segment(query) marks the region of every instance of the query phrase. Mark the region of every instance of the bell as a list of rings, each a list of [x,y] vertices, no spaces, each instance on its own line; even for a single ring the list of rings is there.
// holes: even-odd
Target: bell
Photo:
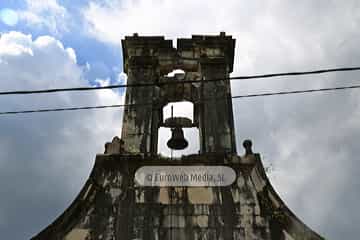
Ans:
[[[188,143],[186,139],[184,138],[184,134],[182,128],[180,127],[176,127],[170,130],[172,131],[172,136],[167,143],[167,145],[170,149],[179,150],[185,149],[188,145]]]

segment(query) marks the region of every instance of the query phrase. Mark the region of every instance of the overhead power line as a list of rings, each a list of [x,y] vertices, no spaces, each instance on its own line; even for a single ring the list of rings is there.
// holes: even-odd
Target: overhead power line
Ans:
[[[116,108],[128,106],[133,106],[136,104],[128,104],[130,105],[122,104],[117,104],[115,105],[109,105],[91,106],[79,107],[59,108],[40,109],[34,110],[30,110],[16,111],[0,112],[0,116],[1,115],[19,114],[34,113],[51,112],[70,111],[82,110],[99,109],[112,108]],[[143,106],[146,104],[140,104]]]
[[[63,88],[46,89],[36,90],[30,90],[8,91],[4,91],[0,92],[0,95],[14,95],[37,94],[50,93],[59,92],[82,91],[88,91],[108,89],[124,88],[137,87],[145,87],[166,85],[179,84],[179,82],[165,82],[163,83],[147,83],[125,84],[119,84],[106,86],[92,87]],[[350,67],[346,68],[340,68],[324,69],[312,71],[296,72],[291,72],[275,73],[258,75],[254,75],[231,77],[227,78],[205,79],[201,80],[202,83],[209,82],[214,82],[228,80],[240,80],[255,79],[268,78],[288,76],[307,75],[321,74],[325,73],[336,72],[355,71],[359,71],[360,67]],[[201,82],[198,80],[185,80],[180,82],[182,84],[197,83]]]
[[[9,115],[20,114],[33,113],[50,112],[69,111],[84,110],[95,109],[116,108],[130,106],[142,106],[151,105],[151,103],[140,103],[138,104],[126,104],[110,105],[92,106],[80,107],[60,108],[42,109],[32,110],[14,111],[0,112],[0,115]],[[245,98],[258,97],[272,96],[277,95],[281,95],[298,94],[305,93],[320,92],[333,91],[349,89],[359,89],[360,85],[352,85],[350,86],[335,87],[327,88],[312,89],[302,90],[287,91],[275,92],[262,93],[256,94],[252,94],[240,95],[232,96],[233,99]],[[206,99],[205,101],[213,100],[211,99]]]
[[[336,87],[322,88],[316,89],[300,90],[286,91],[274,92],[255,94],[240,95],[236,96],[232,96],[232,98],[241,98],[260,97],[278,95],[282,95],[297,94],[304,93],[321,92],[332,91],[350,89],[356,89],[360,88],[360,85],[353,85],[349,86]]]

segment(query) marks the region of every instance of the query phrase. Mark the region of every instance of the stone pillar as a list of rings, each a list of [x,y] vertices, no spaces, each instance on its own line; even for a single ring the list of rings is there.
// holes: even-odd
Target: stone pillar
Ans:
[[[220,152],[235,153],[236,151],[232,105],[230,85],[230,80],[223,80],[225,81],[207,82],[202,83],[200,87],[200,94],[203,100],[202,104],[202,108],[200,112],[200,123],[199,131],[200,129],[201,149],[201,153],[214,152]],[[202,58],[200,61],[200,72],[203,80],[212,79],[225,79],[229,77],[228,66],[225,58]]]
[[[124,146],[125,150],[131,153],[140,153],[144,155],[156,155],[157,151],[158,129],[161,115],[159,107],[156,103],[159,96],[159,87],[155,85],[151,86],[137,87],[130,87],[126,89],[126,98],[125,103],[133,106],[128,106],[124,108],[123,124],[122,129],[122,138],[124,141]],[[124,71],[128,76],[128,84],[156,84],[161,74],[165,71],[163,68],[167,68],[166,61],[163,64],[161,58],[172,59],[168,55],[174,51],[171,40],[165,40],[164,37],[141,37],[135,34],[133,36],[125,38],[122,42],[123,53]]]
[[[157,139],[157,131],[153,131],[154,125],[158,123],[157,117],[153,110],[153,99],[156,94],[156,87],[146,87],[127,88],[126,92],[126,99],[125,101],[127,105],[131,104],[133,106],[126,106],[124,109],[122,132],[122,139],[126,139],[125,144],[125,149],[130,152],[135,153],[144,153],[145,155],[150,154],[155,146],[152,145],[157,144],[152,141],[153,137]],[[128,84],[153,83],[157,80],[157,74],[156,70],[157,66],[157,59],[149,56],[132,56],[129,60],[127,71],[128,77]]]

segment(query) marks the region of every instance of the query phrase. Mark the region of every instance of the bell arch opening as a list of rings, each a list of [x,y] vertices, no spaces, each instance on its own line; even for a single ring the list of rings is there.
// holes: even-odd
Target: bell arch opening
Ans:
[[[185,124],[186,126],[182,126],[181,131],[178,130],[174,131],[174,128],[165,127],[163,126],[158,129],[158,147],[157,152],[161,155],[167,157],[180,157],[183,155],[198,154],[200,149],[199,132],[198,128],[194,126],[190,127],[189,124],[191,123],[187,120],[190,120],[192,125],[194,122],[194,103],[187,101],[183,101],[179,102],[171,102],[164,106],[162,110],[163,112],[163,121],[166,125],[172,117],[177,118],[187,119]],[[184,139],[188,144],[186,148],[181,150],[170,149],[168,145],[170,139],[176,139],[181,138],[182,133]]]
[[[183,70],[181,69],[175,69],[173,70],[166,75],[168,77],[173,77],[177,75],[178,76],[183,76],[187,73]]]
[[[165,121],[167,119],[172,117],[171,115],[172,113],[171,112],[173,111],[173,116],[176,117],[185,117],[189,119],[193,122],[194,122],[194,105],[192,102],[186,101],[182,101],[178,102],[171,102],[165,105],[162,110],[163,110],[163,121]]]

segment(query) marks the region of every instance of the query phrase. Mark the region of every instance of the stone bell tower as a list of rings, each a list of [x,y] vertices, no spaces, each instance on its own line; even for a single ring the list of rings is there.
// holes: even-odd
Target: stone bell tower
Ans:
[[[245,151],[243,156],[237,156],[230,84],[228,78],[233,69],[235,39],[224,33],[215,36],[201,35],[178,39],[176,49],[171,41],[161,37],[142,37],[135,34],[122,40],[124,69],[128,76],[128,84],[133,86],[127,88],[121,138],[116,137],[110,142],[105,144],[105,152],[96,156],[95,165],[85,185],[69,208],[50,225],[31,239],[40,240],[196,240],[318,240],[323,239],[298,219],[287,207],[272,187],[262,164],[260,154],[252,152],[252,141],[246,139],[243,143]],[[163,171],[189,168],[198,169],[209,167],[232,169],[234,180],[226,185],[201,186],[145,185],[135,179],[138,172],[144,167],[151,167]],[[182,132],[183,128],[199,128],[200,150],[198,154],[188,155],[176,159],[161,157],[157,152],[158,146],[158,133],[160,127],[171,128],[173,135],[167,146],[176,149],[182,149],[187,145]],[[193,103],[193,120],[181,117],[163,118],[163,107],[169,103],[187,100]],[[170,77],[166,74],[175,69],[181,69],[186,73]]]
[[[236,149],[231,94],[229,80],[210,82],[205,80],[212,79],[226,79],[233,70],[235,39],[221,32],[220,36],[194,36],[190,39],[177,39],[177,49],[173,49],[172,40],[166,40],[162,37],[140,37],[135,34],[131,37],[127,37],[122,42],[123,50],[124,70],[128,77],[128,84],[147,84],[151,86],[128,88],[126,94],[126,103],[134,105],[125,107],[122,133],[122,137],[125,141],[125,148],[132,152],[136,152],[152,156],[157,154],[158,132],[159,127],[170,127],[162,120],[162,109],[168,102],[189,101],[194,104],[194,122],[189,125],[187,121],[183,127],[195,127],[199,129],[200,153],[222,152],[227,153],[235,153]],[[187,73],[183,76],[165,77],[173,69],[182,69]]]

